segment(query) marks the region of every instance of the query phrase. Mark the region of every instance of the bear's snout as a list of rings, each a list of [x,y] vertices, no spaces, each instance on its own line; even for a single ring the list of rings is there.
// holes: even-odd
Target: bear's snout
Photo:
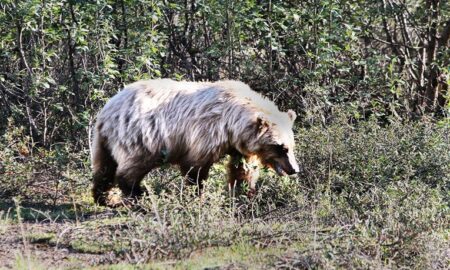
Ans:
[[[299,171],[292,168],[291,170],[285,172],[289,175],[294,175],[298,173]]]
[[[297,169],[291,166],[290,167],[289,169],[285,170],[285,173],[288,175],[294,175],[298,173],[299,173],[298,165],[297,164]]]
[[[280,176],[293,175],[297,174],[299,171],[299,166],[296,160],[294,155],[289,153],[289,154],[282,158],[276,159],[272,167]]]
[[[289,169],[290,168],[288,171],[286,171],[287,174],[292,175],[299,173],[299,166],[293,153],[289,153],[288,156]]]

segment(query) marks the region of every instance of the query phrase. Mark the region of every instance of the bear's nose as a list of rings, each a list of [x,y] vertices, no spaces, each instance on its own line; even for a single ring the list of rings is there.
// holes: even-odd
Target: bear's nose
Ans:
[[[294,159],[292,159],[292,160],[289,165],[291,165],[288,167],[290,167],[288,172],[285,172],[290,175],[296,174],[300,172],[300,169],[296,160]]]
[[[296,160],[294,155],[292,154],[290,154],[289,157],[289,162],[290,168],[289,172],[285,172],[288,173],[290,175],[296,174],[300,172],[299,166]]]
[[[298,170],[297,170],[293,168],[287,172],[285,172],[289,175],[294,175],[298,173],[300,171]]]

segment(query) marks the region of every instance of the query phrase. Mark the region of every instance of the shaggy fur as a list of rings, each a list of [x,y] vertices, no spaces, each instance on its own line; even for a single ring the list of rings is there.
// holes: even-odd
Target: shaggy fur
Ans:
[[[190,182],[200,185],[207,178],[210,166],[226,154],[231,155],[229,179],[230,187],[235,186],[237,182],[248,181],[252,190],[257,177],[256,169],[248,169],[248,164],[261,163],[274,169],[280,174],[291,174],[297,172],[298,166],[293,155],[294,141],[292,129],[295,113],[291,111],[287,113],[280,112],[274,104],[249,88],[246,84],[237,81],[201,82],[178,82],[167,79],[140,81],[127,86],[109,101],[98,115],[93,143],[94,199],[101,204],[106,204],[105,193],[117,184],[125,196],[137,196],[141,194],[140,181],[153,168],[166,164],[178,165],[183,175],[187,175]]]

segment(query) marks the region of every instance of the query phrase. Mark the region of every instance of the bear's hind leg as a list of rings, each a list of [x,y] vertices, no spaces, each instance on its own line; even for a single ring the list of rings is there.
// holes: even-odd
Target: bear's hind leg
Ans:
[[[106,205],[106,199],[107,193],[113,186],[113,181],[117,165],[113,163],[109,163],[103,168],[100,171],[94,172],[92,193],[93,195],[94,201],[100,205]]]
[[[111,155],[109,151],[105,145],[105,141],[99,137],[96,137],[96,140],[94,141],[95,149],[93,153],[93,185],[92,192],[94,201],[100,205],[106,205],[106,199],[107,193],[113,186],[114,177],[116,172],[117,166],[116,162]]]

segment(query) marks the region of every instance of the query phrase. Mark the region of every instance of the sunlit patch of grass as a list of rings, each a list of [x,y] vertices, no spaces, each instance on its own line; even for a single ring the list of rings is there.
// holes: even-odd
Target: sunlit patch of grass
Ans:
[[[203,250],[199,250],[193,253],[187,258],[183,260],[158,262],[149,264],[149,268],[163,269],[169,267],[175,269],[218,269],[222,268],[245,269],[261,269],[268,266],[275,257],[281,255],[289,247],[283,246],[279,246],[264,248],[260,248],[244,243],[225,247],[208,248]]]
[[[68,246],[75,251],[83,253],[99,254],[106,253],[111,251],[115,251],[115,247],[114,243],[103,243],[99,241],[87,241],[84,239],[77,239],[70,241],[70,242]]]
[[[57,241],[57,239],[56,241],[57,235],[54,233],[49,233],[39,232],[33,233],[34,232],[27,234],[26,238],[33,244],[43,243],[51,245],[55,245]]]

